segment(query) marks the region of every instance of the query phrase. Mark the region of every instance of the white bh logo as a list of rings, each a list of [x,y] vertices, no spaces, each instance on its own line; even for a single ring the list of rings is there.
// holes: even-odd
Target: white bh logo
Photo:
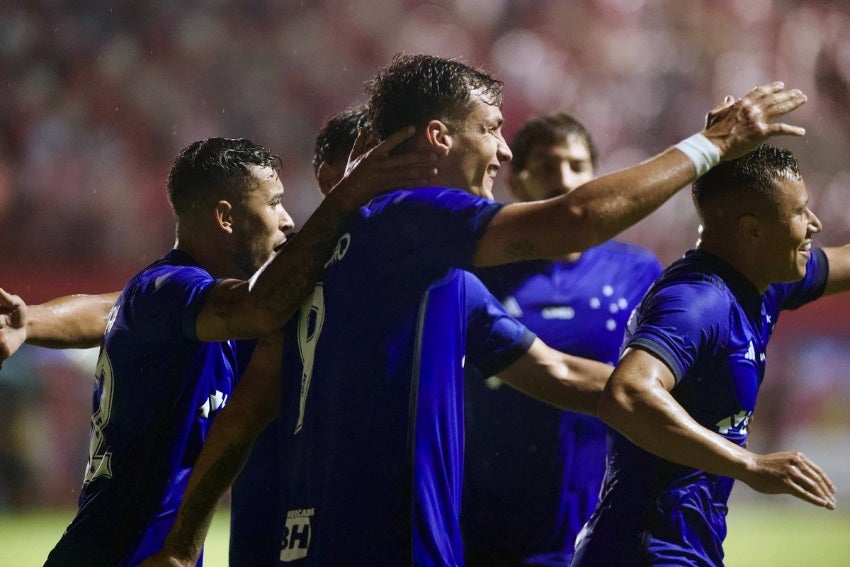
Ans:
[[[291,510],[287,512],[287,517],[281,541],[280,561],[285,562],[294,561],[306,557],[311,537],[311,527],[310,520],[316,511],[312,508],[304,509]]]

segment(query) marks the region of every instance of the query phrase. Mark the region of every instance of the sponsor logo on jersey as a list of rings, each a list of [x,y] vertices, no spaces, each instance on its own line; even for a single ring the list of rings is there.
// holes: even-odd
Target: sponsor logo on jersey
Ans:
[[[209,417],[211,413],[215,412],[222,408],[227,402],[228,396],[217,389],[214,394],[210,395],[204,403],[198,408],[198,412],[201,417],[205,418]]]
[[[289,510],[286,515],[286,520],[282,535],[279,559],[283,562],[288,562],[305,558],[307,555],[312,534],[311,527],[311,519],[315,514],[315,508],[306,508]]]
[[[748,427],[752,412],[744,410],[740,410],[737,414],[725,418],[715,423],[717,430],[721,435],[728,435],[731,433],[736,433],[742,435],[748,435]]]
[[[569,320],[575,318],[575,310],[569,306],[546,306],[541,311],[541,315],[543,319],[552,320],[550,319]]]

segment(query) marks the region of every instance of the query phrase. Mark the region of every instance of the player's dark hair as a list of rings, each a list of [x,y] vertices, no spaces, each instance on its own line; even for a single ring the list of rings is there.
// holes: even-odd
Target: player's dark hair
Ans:
[[[530,120],[524,124],[516,134],[510,146],[513,154],[511,162],[511,167],[516,173],[525,169],[528,158],[533,148],[538,145],[544,145],[549,146],[563,143],[569,136],[577,136],[585,142],[589,152],[592,166],[596,170],[598,163],[598,151],[595,143],[591,135],[584,125],[567,113],[555,113]]]
[[[255,185],[256,179],[247,166],[252,165],[271,168],[279,173],[282,159],[265,148],[246,139],[216,138],[210,138],[192,143],[182,150],[174,161],[167,181],[167,194],[175,214],[179,217],[211,199],[225,198],[238,201]]]
[[[432,119],[447,121],[462,119],[469,106],[473,93],[480,95],[486,103],[501,107],[503,83],[485,71],[473,68],[458,61],[423,54],[413,55],[397,54],[366,86],[370,120],[378,139],[384,139],[394,132],[409,125],[422,128]]]
[[[349,108],[332,116],[325,124],[319,132],[315,141],[313,161],[314,170],[317,174],[320,165],[324,162],[335,164],[345,164],[358,134],[358,130],[368,130],[368,114],[365,105]]]
[[[772,201],[775,195],[775,183],[784,179],[801,179],[797,160],[789,150],[763,144],[754,150],[736,159],[722,162],[697,179],[692,186],[692,196],[698,211],[702,213],[706,211],[711,200],[722,197],[742,198],[748,196],[764,196]]]

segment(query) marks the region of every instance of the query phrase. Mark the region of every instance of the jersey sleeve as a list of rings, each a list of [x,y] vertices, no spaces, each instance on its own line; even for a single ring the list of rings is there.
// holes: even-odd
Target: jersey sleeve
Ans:
[[[729,333],[729,305],[715,285],[708,280],[683,283],[654,289],[646,296],[629,323],[625,346],[646,350],[661,360],[669,367],[678,383],[691,367],[698,363],[701,357],[712,355]]]
[[[478,240],[503,204],[454,189],[429,187],[394,192],[387,195],[369,210],[369,214],[380,213],[380,221],[374,229],[381,232],[372,236],[382,243],[381,257],[384,264],[395,269],[415,269],[419,271],[427,271],[429,267],[441,268],[448,266],[464,269],[470,268]],[[415,266],[406,267],[407,262],[415,262]]]
[[[472,368],[480,375],[485,377],[495,375],[515,361],[526,352],[537,336],[506,312],[502,306],[477,277],[465,272],[466,291],[467,343],[465,365]]]
[[[209,274],[200,268],[188,266],[169,266],[162,269],[154,269],[144,275],[132,291],[128,306],[132,311],[134,327],[141,337],[160,340],[165,336],[190,340],[197,340],[196,329],[196,319],[215,281]]]

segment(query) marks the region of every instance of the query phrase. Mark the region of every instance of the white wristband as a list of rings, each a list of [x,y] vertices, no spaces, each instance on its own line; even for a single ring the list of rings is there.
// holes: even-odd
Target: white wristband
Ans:
[[[701,176],[714,166],[718,164],[720,160],[720,149],[700,132],[687,138],[676,144],[675,148],[684,153],[693,163],[696,169],[696,177]]]

